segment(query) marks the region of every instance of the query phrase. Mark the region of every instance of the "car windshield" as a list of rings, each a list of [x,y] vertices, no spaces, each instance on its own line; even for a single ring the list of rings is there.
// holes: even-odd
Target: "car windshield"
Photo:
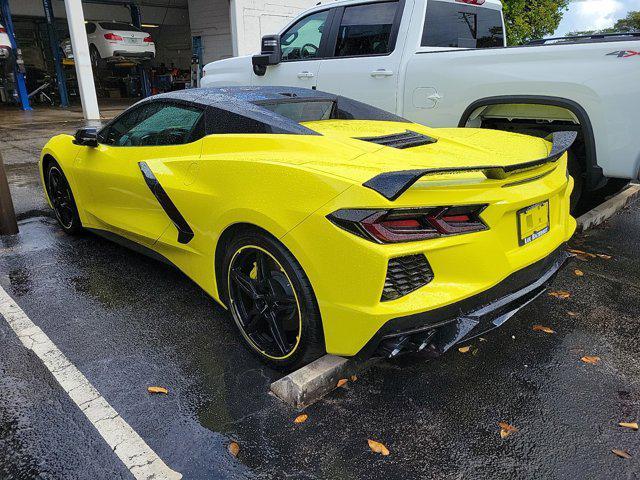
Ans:
[[[299,123],[304,122],[326,120],[330,119],[334,110],[335,102],[328,100],[306,100],[304,101],[292,101],[268,103],[259,103],[260,106],[273,112]]]
[[[127,31],[136,32],[141,32],[141,30],[132,25],[122,22],[99,22],[101,28],[105,30]]]

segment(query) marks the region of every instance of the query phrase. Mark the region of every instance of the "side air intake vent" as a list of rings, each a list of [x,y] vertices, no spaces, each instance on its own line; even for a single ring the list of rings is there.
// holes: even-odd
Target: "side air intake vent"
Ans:
[[[396,299],[406,295],[418,289],[432,281],[434,276],[428,261],[424,255],[414,255],[410,256],[400,257],[389,260],[387,274],[381,300],[388,301]]]
[[[360,140],[400,149],[404,149],[435,143],[438,141],[434,138],[412,131],[408,130],[403,133],[382,136],[370,137],[361,137],[356,139]]]

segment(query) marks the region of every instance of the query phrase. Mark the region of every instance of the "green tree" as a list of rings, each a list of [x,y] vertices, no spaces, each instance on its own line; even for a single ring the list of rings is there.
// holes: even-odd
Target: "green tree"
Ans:
[[[616,31],[640,31],[640,11],[630,11],[625,18],[621,19],[617,21],[613,28]]]
[[[570,0],[503,0],[503,8],[507,32],[507,41],[508,45],[520,45],[532,39],[540,38],[552,34],[557,28],[561,20]]]

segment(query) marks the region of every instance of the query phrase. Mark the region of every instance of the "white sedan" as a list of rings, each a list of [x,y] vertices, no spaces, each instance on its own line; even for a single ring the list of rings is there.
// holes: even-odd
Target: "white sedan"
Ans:
[[[136,60],[140,61],[151,60],[156,56],[155,44],[151,35],[128,23],[115,21],[88,21],[85,25],[89,46],[91,60],[94,67],[102,66],[105,61]],[[73,58],[73,54],[70,39],[66,39],[60,44],[64,54],[67,58]]]
[[[7,59],[11,55],[12,49],[10,40],[5,28],[1,23],[0,25],[0,59]]]

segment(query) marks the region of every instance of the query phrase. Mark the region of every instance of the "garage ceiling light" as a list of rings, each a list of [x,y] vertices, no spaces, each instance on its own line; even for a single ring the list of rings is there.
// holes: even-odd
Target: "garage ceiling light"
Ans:
[[[141,24],[141,27],[150,28],[158,28],[159,26],[160,25],[152,24]]]

